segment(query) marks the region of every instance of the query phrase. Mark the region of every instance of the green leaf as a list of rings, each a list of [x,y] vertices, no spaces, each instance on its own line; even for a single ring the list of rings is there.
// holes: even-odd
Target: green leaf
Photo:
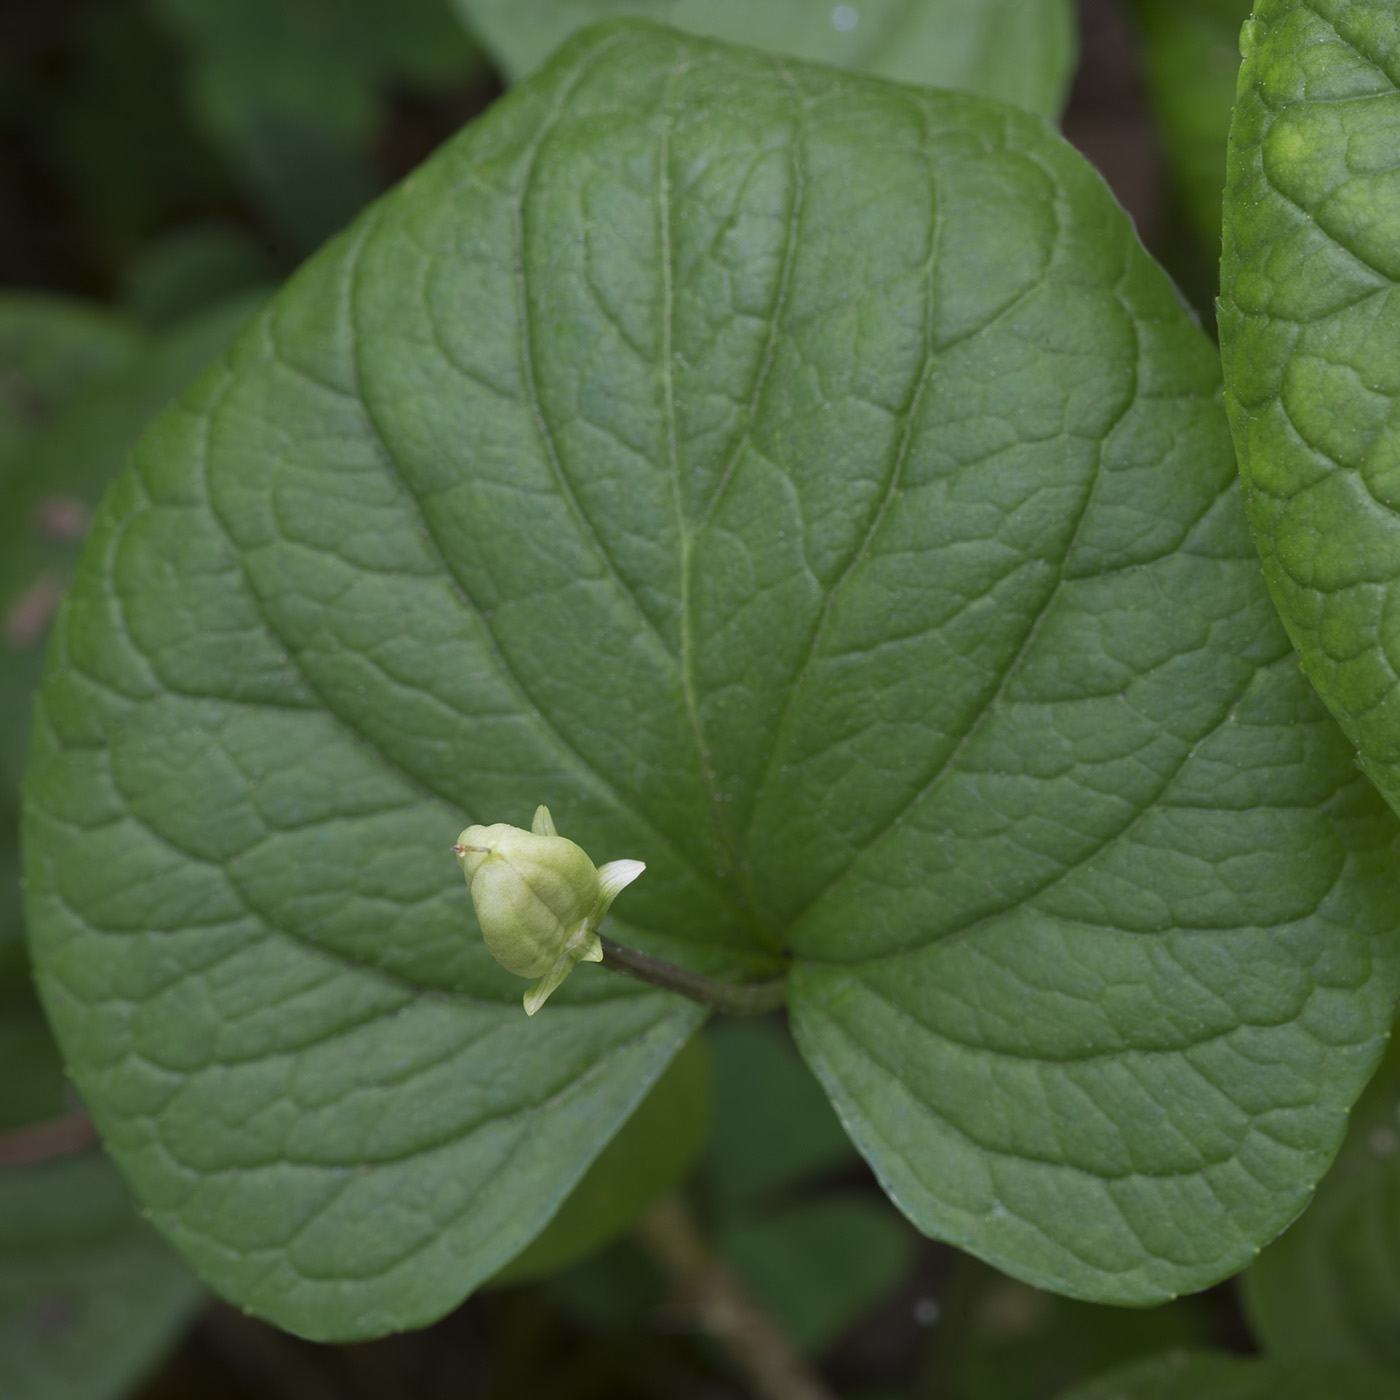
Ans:
[[[690,1172],[710,1128],[711,1070],[705,1039],[696,1036],[682,1050],[618,1133],[600,1153],[548,1226],[492,1280],[493,1284],[512,1284],[549,1275],[589,1257],[617,1236]]]
[[[0,1003],[0,1101],[0,1134],[61,1115],[67,1107],[67,1084],[55,1046],[38,1007],[29,996],[4,998]]]
[[[7,758],[0,761],[0,995],[29,985],[20,943],[17,797],[18,756],[23,750],[30,696],[38,669],[15,665],[16,637],[28,631],[27,619],[12,612],[18,599],[10,575],[14,531],[29,531],[33,524],[14,513],[25,508],[10,501],[27,447],[67,404],[90,385],[115,375],[138,351],[142,336],[126,319],[110,311],[63,297],[23,292],[0,292],[0,746]]]
[[[149,420],[188,384],[198,370],[225,345],[266,296],[260,292],[228,300],[187,321],[128,357],[120,372],[104,375],[70,398],[39,434],[33,435],[0,481],[0,616],[6,623],[0,645],[0,800],[8,800],[17,789],[25,749],[31,696],[38,682],[48,621],[72,569],[91,513]]]
[[[1048,1397],[1058,1393],[1068,1377],[1090,1377],[1167,1350],[1207,1345],[1219,1328],[1219,1301],[1209,1294],[1192,1296],[1152,1309],[1112,1308],[1055,1296],[999,1274],[964,1257],[956,1261],[949,1281],[940,1292],[941,1308],[930,1343],[936,1379],[947,1376],[946,1391],[962,1400],[1007,1400],[1011,1397]],[[947,1335],[956,1329],[963,1340],[955,1342]]]
[[[453,0],[465,23],[495,57],[512,82],[531,72],[568,36],[598,20],[623,15],[644,16],[690,32],[904,82],[958,89],[1008,101],[1051,117],[1058,116],[1067,94],[1075,59],[1075,15],[1069,0],[858,0],[851,4],[813,4],[806,0]]]
[[[231,297],[263,286],[273,280],[267,255],[250,233],[227,220],[206,220],[181,225],[148,242],[125,269],[123,298],[135,317],[147,326],[164,330]]]
[[[49,621],[67,583],[93,508],[147,422],[233,334],[262,298],[239,298],[210,309],[153,342],[108,309],[55,297],[10,292],[0,297],[0,993],[29,985],[22,957],[18,887],[16,806],[33,693],[38,682]]]
[[[131,1198],[110,1164],[96,1151],[30,1168],[0,1169],[0,1394],[28,1400],[121,1400],[169,1348],[206,1295],[181,1262],[137,1216]]]
[[[707,1029],[715,1057],[715,1127],[705,1159],[705,1178],[711,1194],[722,1211],[761,1206],[777,1193],[847,1169],[859,1160],[824,1094],[804,1065],[789,1036],[773,1019],[723,1019]]]
[[[1225,180],[1227,139],[1239,66],[1239,32],[1250,11],[1250,0],[1135,0],[1134,6],[1141,26],[1147,83],[1174,178],[1193,228],[1213,257],[1221,238],[1221,201]]]
[[[614,906],[615,938],[714,976],[761,979],[790,967],[791,1021],[843,1122],[910,1219],[1033,1282],[1097,1299],[1146,1303],[1234,1272],[1297,1213],[1342,1137],[1346,1110],[1378,1060],[1397,991],[1397,826],[1298,671],[1263,585],[1240,505],[1214,355],[1094,172],[1040,119],[985,100],[844,77],[632,22],[584,34],[317,256],[146,436],[101,512],[54,637],[27,778],[28,902],[43,993],[86,1102],[154,1218],[222,1291],[297,1331],[358,1337],[436,1317],[535,1236],[699,1020],[699,1010],[583,963],[532,1023],[518,1013],[521,986],[481,946],[450,842],[468,821],[526,823],[540,801],[595,861],[645,859],[648,871]]]
[[[47,423],[63,403],[88,384],[115,373],[130,359],[140,342],[140,334],[125,318],[107,309],[52,295],[7,291],[0,294],[0,489],[21,446]]]
[[[914,1264],[916,1236],[890,1207],[875,1199],[846,1192],[807,1200],[770,1215],[730,1221],[718,1234],[719,1248],[749,1293],[799,1348],[819,1356],[856,1320],[889,1298]]]
[[[1332,1400],[1343,1395],[1348,1400],[1400,1400],[1400,1381],[1383,1372],[1363,1367],[1250,1359],[1207,1353],[1177,1353],[1130,1366],[1063,1393],[1059,1400]]]
[[[0,909],[0,1133],[59,1117],[71,1108],[61,1061],[31,995],[20,952],[18,907],[9,908],[18,844],[12,813],[31,700],[48,619],[34,604],[55,605],[95,504],[145,423],[233,333],[257,303],[246,298],[220,307],[149,344],[127,322],[104,309],[12,294],[0,300],[0,379],[23,388],[24,402],[43,410],[27,415],[25,436],[0,458],[0,614],[7,622],[0,646],[0,873],[6,898]],[[118,1400],[160,1359],[205,1295],[184,1264],[137,1215],[131,1196],[110,1164],[94,1151],[28,1166],[0,1165],[0,1394],[34,1400]]]
[[[1309,677],[1358,749],[1362,766],[1393,805],[1400,804],[1400,693],[1395,681],[1400,645],[1393,617],[1399,567],[1400,433],[1392,419],[1400,385],[1400,301],[1396,295],[1400,127],[1394,5],[1343,0],[1263,0],[1243,35],[1246,54],[1232,131],[1219,323],[1228,401],[1250,517],[1269,586]]]
[[[1245,1276],[1245,1299],[1253,1328],[1268,1352],[1277,1356],[1367,1362],[1400,1371],[1400,1276],[1395,1265],[1400,1250],[1400,1058],[1394,1050],[1354,1110],[1344,1147],[1304,1215],[1277,1241],[1268,1247]]]
[[[444,0],[241,0],[147,0],[153,16],[179,40],[189,55],[187,96],[195,123],[225,152],[238,175],[275,222],[305,251],[315,247],[369,201],[381,185],[372,168],[370,146],[384,126],[391,89],[435,91],[476,77],[484,63]]]

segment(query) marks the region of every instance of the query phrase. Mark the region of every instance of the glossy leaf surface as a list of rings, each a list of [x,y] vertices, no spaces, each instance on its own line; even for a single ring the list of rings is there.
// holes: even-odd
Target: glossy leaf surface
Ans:
[[[713,975],[757,979],[788,969],[796,1039],[858,1145],[909,1218],[1032,1282],[1107,1301],[1149,1302],[1230,1274],[1296,1214],[1341,1138],[1346,1110],[1378,1058],[1396,993],[1397,828],[1299,673],[1262,583],[1240,505],[1214,355],[1095,174],[1039,119],[974,97],[913,91],[628,23],[584,34],[316,258],[146,437],[99,520],[57,634],[29,771],[30,903],[47,1003],[110,1146],[161,1224],[221,1290],[298,1331],[352,1337],[428,1320],[498,1269],[538,1231],[699,1020],[699,1010],[582,964],[532,1024],[518,1013],[519,985],[483,949],[449,843],[468,821],[525,823],[539,801],[594,860],[645,859],[648,871],[614,906],[614,937]]]

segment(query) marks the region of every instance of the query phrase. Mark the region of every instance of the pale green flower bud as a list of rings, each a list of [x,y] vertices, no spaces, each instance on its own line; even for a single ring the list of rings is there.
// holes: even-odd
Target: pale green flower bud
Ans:
[[[505,824],[467,827],[453,848],[460,861],[488,949],[500,964],[517,975],[539,979],[524,994],[526,1014],[533,1015],[579,961],[601,961],[604,953],[596,931],[614,898],[646,868],[643,862],[622,859],[597,868],[580,846],[558,835],[546,806],[539,806],[530,832]]]

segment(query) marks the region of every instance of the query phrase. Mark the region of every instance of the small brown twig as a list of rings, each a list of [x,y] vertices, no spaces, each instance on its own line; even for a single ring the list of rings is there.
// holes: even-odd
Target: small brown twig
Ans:
[[[91,1121],[85,1113],[75,1112],[32,1124],[0,1134],[0,1168],[30,1165],[89,1149],[98,1143],[99,1137]]]

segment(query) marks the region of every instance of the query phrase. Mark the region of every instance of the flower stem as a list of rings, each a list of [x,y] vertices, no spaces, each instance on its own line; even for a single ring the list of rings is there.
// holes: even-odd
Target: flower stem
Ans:
[[[761,1015],[776,1009],[786,1002],[786,981],[782,977],[761,982],[738,985],[724,982],[689,970],[647,953],[623,947],[606,936],[600,935],[603,952],[602,965],[650,984],[682,995],[720,1011],[735,1015]]]

